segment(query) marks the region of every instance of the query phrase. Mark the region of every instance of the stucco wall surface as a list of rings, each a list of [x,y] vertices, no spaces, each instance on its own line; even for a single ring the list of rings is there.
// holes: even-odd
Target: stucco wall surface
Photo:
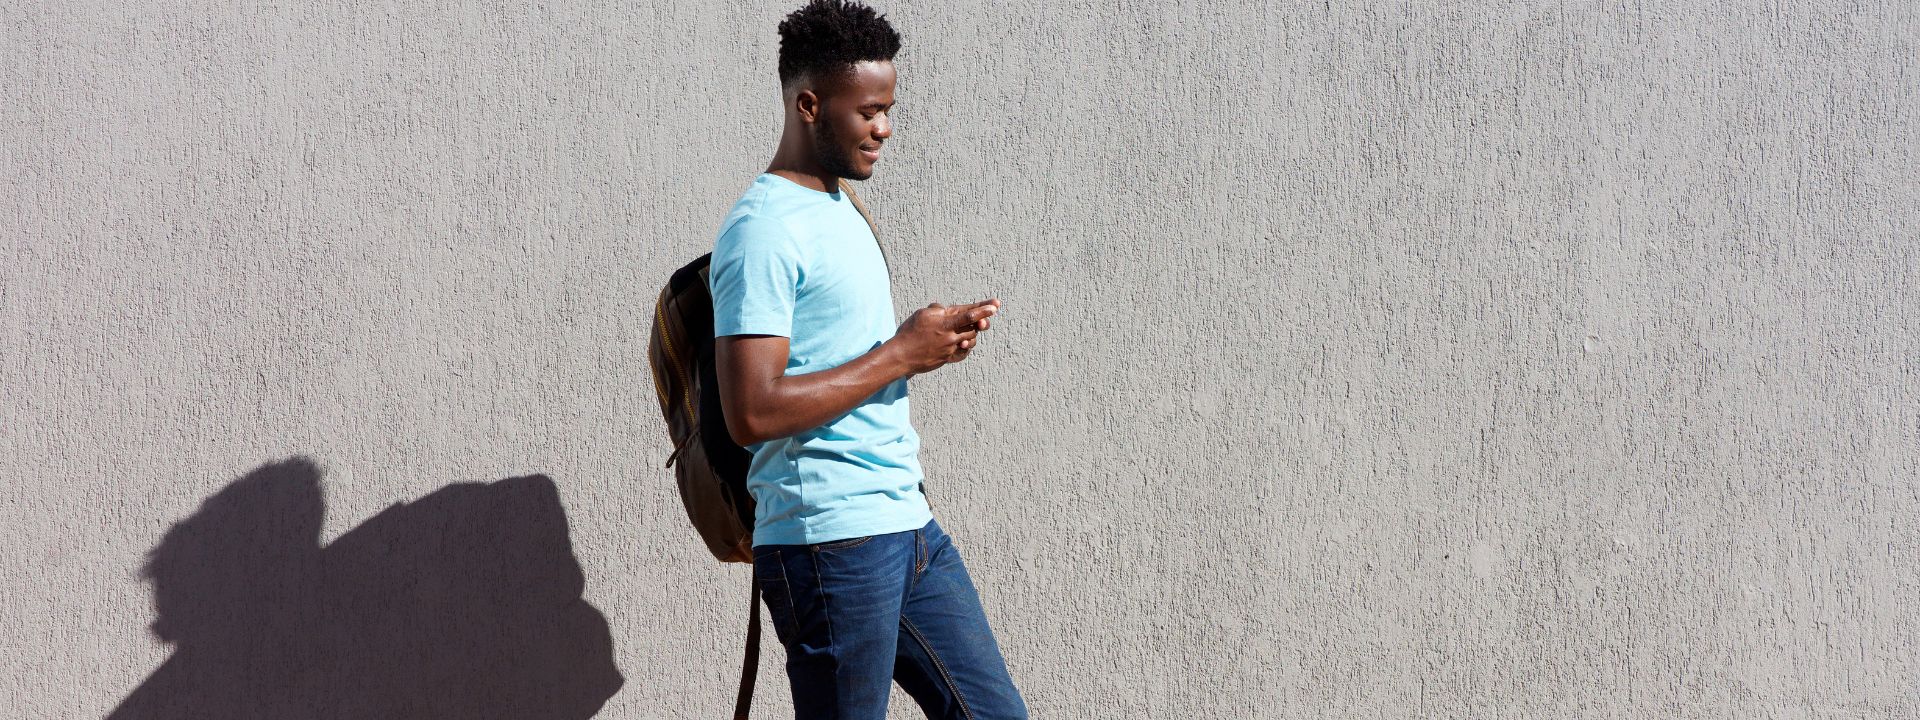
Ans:
[[[1036,718],[1888,718],[1920,716],[1920,249],[1920,8],[1911,2],[1104,2],[880,3],[903,35],[895,139],[865,186],[895,269],[896,310],[999,296],[1006,308],[974,359],[912,381],[930,494],[965,555]],[[747,568],[715,564],[686,525],[644,356],[654,295],[668,272],[709,247],[723,212],[770,157],[778,130],[775,23],[798,3],[96,2],[29,0],[0,6],[0,715],[11,717],[721,717],[729,710],[746,610]],[[760,718],[790,715],[778,646],[763,668]]]

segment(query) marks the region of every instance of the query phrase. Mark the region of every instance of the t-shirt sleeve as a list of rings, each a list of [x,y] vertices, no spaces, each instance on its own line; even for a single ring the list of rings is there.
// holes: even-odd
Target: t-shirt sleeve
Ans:
[[[725,229],[716,240],[709,271],[710,290],[713,298],[716,337],[745,334],[791,336],[795,301],[804,272],[804,260],[795,241],[782,223],[776,220],[750,214],[742,216]]]

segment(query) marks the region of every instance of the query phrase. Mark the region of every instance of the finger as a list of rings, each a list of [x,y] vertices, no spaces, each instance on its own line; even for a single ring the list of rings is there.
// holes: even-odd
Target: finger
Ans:
[[[997,306],[978,306],[961,313],[956,326],[962,328],[975,325],[997,313]]]
[[[949,306],[949,310],[958,314],[971,315],[978,311],[986,310],[990,314],[997,312],[1000,308],[1000,301],[996,299],[990,299],[973,303],[958,304]]]
[[[983,318],[973,324],[958,328],[957,331],[983,331],[989,329],[991,323],[989,319]]]
[[[973,340],[977,335],[977,331],[969,330],[964,330],[957,333],[953,336],[952,341],[957,342]]]

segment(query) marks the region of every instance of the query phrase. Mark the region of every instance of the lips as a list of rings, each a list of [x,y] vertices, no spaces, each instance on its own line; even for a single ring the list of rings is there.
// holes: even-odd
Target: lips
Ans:
[[[859,150],[869,161],[877,161],[879,157],[879,147],[877,146],[872,148],[860,147]]]

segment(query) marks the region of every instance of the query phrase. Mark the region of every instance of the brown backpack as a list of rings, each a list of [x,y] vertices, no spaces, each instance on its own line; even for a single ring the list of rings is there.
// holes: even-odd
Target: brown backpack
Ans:
[[[657,298],[648,360],[673,447],[665,466],[673,468],[687,516],[711,553],[722,562],[751,563],[755,503],[745,485],[752,454],[732,440],[722,414],[714,355],[715,329],[709,277],[711,255],[704,254],[674,272]],[[735,716],[739,720],[747,719],[758,665],[760,630],[760,603],[757,583],[751,590],[751,613]],[[838,182],[878,239],[877,227],[849,183],[844,178]]]

